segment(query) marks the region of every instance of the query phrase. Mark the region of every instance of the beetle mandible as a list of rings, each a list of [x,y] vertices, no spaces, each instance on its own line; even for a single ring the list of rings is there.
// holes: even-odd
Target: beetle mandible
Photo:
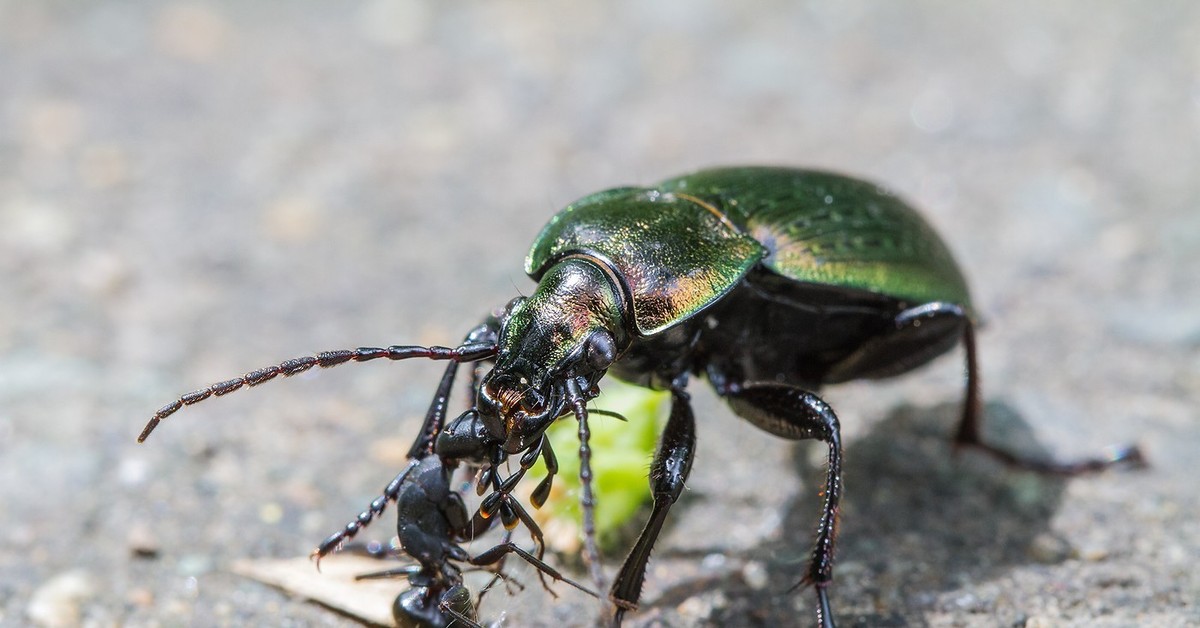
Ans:
[[[973,305],[965,280],[946,245],[917,212],[888,191],[868,182],[826,172],[773,167],[734,167],[700,171],[645,188],[617,188],[586,196],[555,215],[534,242],[524,268],[539,285],[529,297],[515,299],[499,317],[496,337],[451,348],[406,346],[325,353],[271,367],[186,395],[154,415],[141,438],[179,407],[307,368],[374,359],[432,358],[460,363],[494,361],[492,369],[474,382],[475,405],[437,434],[436,453],[458,458],[463,451],[492,464],[485,475],[491,506],[510,500],[507,494],[536,456],[522,455],[522,470],[502,482],[496,465],[508,456],[541,448],[545,429],[561,416],[574,415],[579,425],[585,555],[596,583],[603,583],[594,536],[587,402],[597,396],[599,382],[608,373],[632,383],[672,391],[672,409],[650,472],[653,503],[649,520],[615,578],[610,594],[616,624],[637,605],[652,547],[688,476],[695,449],[695,423],[686,388],[690,376],[704,377],[739,416],[784,439],[818,439],[828,447],[826,477],[811,560],[800,582],[814,586],[818,624],[834,626],[827,589],[832,581],[837,515],[842,489],[840,424],[834,410],[816,394],[822,385],[897,375],[922,365],[961,343],[965,346],[966,386],[964,409],[953,442],[981,449],[1009,464],[1062,474],[1098,470],[1117,462],[1141,463],[1141,452],[1129,446],[1111,456],[1062,464],[1028,460],[982,441]],[[547,492],[539,485],[533,500],[536,506]]]

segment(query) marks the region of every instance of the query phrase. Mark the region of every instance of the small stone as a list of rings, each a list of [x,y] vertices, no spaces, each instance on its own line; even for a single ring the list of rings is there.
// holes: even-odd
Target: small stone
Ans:
[[[41,585],[32,595],[26,609],[27,616],[33,624],[46,627],[73,626],[80,624],[82,615],[81,604],[95,595],[95,586],[92,576],[85,570],[78,569],[61,573],[51,578]]]
[[[203,574],[212,570],[212,563],[211,558],[206,555],[198,554],[190,554],[182,557],[177,565],[177,572],[182,575],[187,576],[193,576],[197,574]],[[194,577],[188,579],[195,581]],[[192,583],[193,588],[195,583]]]
[[[126,600],[130,605],[141,608],[149,608],[153,605],[155,597],[151,590],[139,587],[129,591],[126,596]]]
[[[727,561],[727,557],[723,554],[719,553],[710,553],[701,560],[701,568],[708,570],[717,570],[724,566]]]
[[[689,620],[696,621],[702,621],[707,619],[711,616],[714,609],[711,601],[707,596],[700,595],[689,598],[677,606],[676,611],[683,617]]]
[[[277,524],[282,520],[284,513],[283,507],[278,502],[269,502],[261,505],[259,509],[259,519],[264,523],[271,525]]]
[[[1054,564],[1065,560],[1070,554],[1072,549],[1066,540],[1048,533],[1042,533],[1035,536],[1027,550],[1028,556],[1042,564]]]
[[[769,575],[764,565],[758,561],[750,561],[745,564],[742,569],[742,577],[749,587],[755,590],[761,590],[765,588],[769,582]]]
[[[1076,551],[1076,555],[1083,560],[1091,562],[1099,562],[1107,559],[1110,554],[1109,549],[1098,544],[1084,545]]]
[[[117,470],[117,476],[121,484],[128,487],[134,487],[141,486],[149,478],[150,467],[146,460],[140,457],[130,457],[122,460],[118,465]]]
[[[303,197],[289,197],[276,200],[263,209],[262,228],[267,237],[279,242],[290,243],[303,243],[311,240],[320,234],[322,229],[321,208],[314,199]]]
[[[136,522],[127,529],[126,541],[132,555],[138,558],[156,558],[159,554],[161,547],[160,543],[152,528],[144,522]]]

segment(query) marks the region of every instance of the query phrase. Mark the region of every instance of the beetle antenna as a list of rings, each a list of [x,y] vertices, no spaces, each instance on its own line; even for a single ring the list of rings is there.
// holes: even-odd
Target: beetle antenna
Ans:
[[[493,343],[469,343],[453,348],[438,346],[407,346],[395,345],[385,348],[364,347],[351,350],[324,351],[315,355],[286,360],[278,364],[254,370],[238,378],[216,383],[204,388],[186,394],[159,409],[148,422],[137,439],[139,443],[144,442],[159,423],[183,407],[193,405],[213,396],[224,396],[245,386],[253,387],[282,375],[289,377],[315,367],[328,368],[349,362],[363,362],[381,358],[396,360],[423,358],[435,360],[449,360],[457,363],[474,362],[493,357],[497,354],[497,345]]]
[[[595,525],[595,501],[592,483],[593,475],[591,467],[590,431],[588,425],[588,410],[586,406],[586,397],[574,378],[567,381],[568,400],[578,421],[580,468],[579,475],[582,489],[581,502],[583,517],[583,528],[585,544],[585,561],[589,567],[590,575],[598,590],[605,591],[607,587],[600,562],[600,556],[597,544]],[[601,598],[603,614],[607,615],[607,604],[605,599]]]

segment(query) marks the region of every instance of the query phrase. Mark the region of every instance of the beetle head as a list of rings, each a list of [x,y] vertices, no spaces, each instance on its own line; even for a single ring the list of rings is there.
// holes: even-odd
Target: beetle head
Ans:
[[[477,407],[486,429],[493,437],[504,441],[504,448],[511,453],[523,450],[533,444],[547,426],[569,409],[568,381],[574,379],[587,385],[579,387],[590,391],[628,343],[623,332],[620,294],[604,270],[594,262],[578,258],[570,258],[555,265],[543,276],[535,292],[529,298],[513,301],[504,317],[496,365],[481,383]]]

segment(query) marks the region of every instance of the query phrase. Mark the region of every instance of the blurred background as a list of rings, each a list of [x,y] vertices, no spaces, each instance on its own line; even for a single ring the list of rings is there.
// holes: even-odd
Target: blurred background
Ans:
[[[1136,440],[1151,456],[1152,469],[1062,481],[1013,472],[945,447],[960,397],[961,353],[894,382],[846,385],[825,392],[841,417],[847,445],[846,500],[833,598],[843,625],[1193,625],[1199,622],[1200,478],[1200,247],[1200,7],[1193,3],[998,2],[486,2],[81,2],[0,0],[0,625],[355,625],[356,620],[229,572],[234,560],[302,556],[366,505],[399,468],[440,370],[429,364],[352,365],[207,402],[174,415],[144,446],[133,440],[154,410],[186,391],[287,358],[327,349],[396,343],[452,344],[491,308],[532,287],[521,271],[524,252],[546,219],[570,200],[606,187],[647,183],[709,165],[761,163],[829,168],[884,182],[922,208],[960,258],[985,321],[979,352],[993,425],[1034,451],[1067,459]],[[811,621],[811,592],[787,593],[802,571],[818,506],[820,446],[781,442],[738,420],[699,384],[700,450],[687,495],[659,546],[636,625],[798,625]],[[515,568],[527,589],[488,596],[482,616],[511,625],[588,625],[595,605],[566,589],[552,605],[531,574]],[[385,539],[393,527],[390,513],[368,532]]]

